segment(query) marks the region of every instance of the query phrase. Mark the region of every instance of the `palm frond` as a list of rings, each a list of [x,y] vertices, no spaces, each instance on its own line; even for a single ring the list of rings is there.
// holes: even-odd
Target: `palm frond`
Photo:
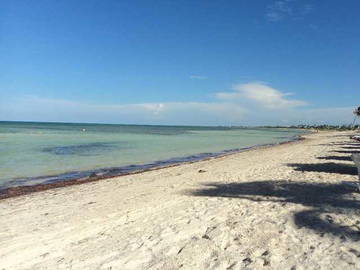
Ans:
[[[355,115],[360,117],[360,107],[358,107],[358,108],[354,110],[354,113]]]

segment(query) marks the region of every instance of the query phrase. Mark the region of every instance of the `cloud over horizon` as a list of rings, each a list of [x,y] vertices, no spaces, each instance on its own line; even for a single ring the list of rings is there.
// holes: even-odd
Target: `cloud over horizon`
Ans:
[[[238,84],[233,86],[233,92],[221,92],[216,94],[216,97],[223,100],[231,100],[234,102],[243,100],[255,102],[260,106],[267,109],[277,110],[281,109],[298,107],[307,105],[307,102],[299,100],[286,98],[290,95],[291,97],[292,93],[284,93],[263,83],[257,82],[252,82],[254,83]]]
[[[40,121],[83,122],[117,123],[150,124],[177,124],[216,125],[222,123],[239,122],[245,114],[247,110],[238,105],[225,102],[170,102],[148,103],[126,104],[115,105],[113,104],[91,104],[61,99],[52,99],[33,96],[25,96],[10,103],[0,105],[0,120],[29,120]]]
[[[61,99],[55,99],[33,96],[26,96],[10,99],[6,101],[0,101],[0,120],[52,121],[67,122],[88,122],[111,123],[140,124],[162,124],[185,125],[269,125],[312,124],[321,124],[328,121],[337,124],[351,122],[352,112],[352,107],[336,108],[309,108],[308,102],[293,98],[294,94],[281,91],[261,82],[250,82],[243,84],[236,84],[228,91],[214,93],[214,100],[210,102],[162,102],[127,104],[91,104],[84,102]]]

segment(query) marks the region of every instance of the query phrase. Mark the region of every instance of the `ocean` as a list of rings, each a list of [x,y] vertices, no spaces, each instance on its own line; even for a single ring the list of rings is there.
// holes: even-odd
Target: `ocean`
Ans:
[[[213,127],[178,126],[117,125],[107,124],[50,123],[24,122],[0,122],[0,190],[9,187],[63,181],[96,175],[105,177],[124,174],[135,171],[189,161],[193,161],[246,149],[254,146],[279,143],[291,140],[304,133],[304,131],[293,129],[267,128]]]

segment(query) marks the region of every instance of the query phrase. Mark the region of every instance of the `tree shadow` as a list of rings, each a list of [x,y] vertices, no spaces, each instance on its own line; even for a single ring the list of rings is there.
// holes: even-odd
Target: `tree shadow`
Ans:
[[[334,153],[349,154],[353,154],[360,153],[360,151],[356,151],[342,150],[337,150],[333,151],[330,151]]]
[[[345,142],[343,143],[335,143],[332,145],[340,145],[351,146],[355,146],[360,147],[360,144],[355,142]]]
[[[326,163],[321,163],[305,164],[297,163],[287,164],[288,166],[293,167],[295,171],[300,171],[305,172],[303,171],[314,172],[319,172],[334,173],[341,174],[356,175],[358,174],[357,169],[356,167],[351,165],[339,163],[328,162]]]
[[[346,141],[342,142],[332,143],[326,143],[318,144],[324,146],[329,146],[342,145],[359,146],[360,148],[360,143],[348,141],[344,142]]]
[[[351,157],[349,156],[326,156],[324,157],[317,157],[318,159],[327,160],[331,160],[346,161],[352,161]]]
[[[342,224],[344,220],[349,221],[348,217],[353,216],[357,217],[360,213],[360,202],[351,194],[357,190],[350,186],[339,184],[312,183],[304,182],[275,181],[255,181],[251,182],[222,184],[223,183],[208,183],[205,188],[190,192],[194,196],[219,197],[242,199],[254,201],[254,202],[265,201],[300,204],[312,208],[294,213],[294,221],[298,228],[304,227],[315,231],[322,236],[326,233],[346,239],[356,241],[360,241],[360,226],[359,222],[352,224]],[[345,219],[340,218],[345,215]]]
[[[343,146],[340,148],[346,149],[355,150],[359,150],[360,148],[360,146]]]

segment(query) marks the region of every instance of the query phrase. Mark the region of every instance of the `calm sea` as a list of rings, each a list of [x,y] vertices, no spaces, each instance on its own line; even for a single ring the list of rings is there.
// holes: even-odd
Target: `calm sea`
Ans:
[[[12,122],[0,122],[0,188],[19,185],[25,185],[86,177],[92,174],[109,176],[168,164],[200,159],[257,145],[278,143],[289,140],[303,133],[303,131],[291,129],[253,128],[217,127],[154,126],[126,125],[86,124],[56,123]]]

